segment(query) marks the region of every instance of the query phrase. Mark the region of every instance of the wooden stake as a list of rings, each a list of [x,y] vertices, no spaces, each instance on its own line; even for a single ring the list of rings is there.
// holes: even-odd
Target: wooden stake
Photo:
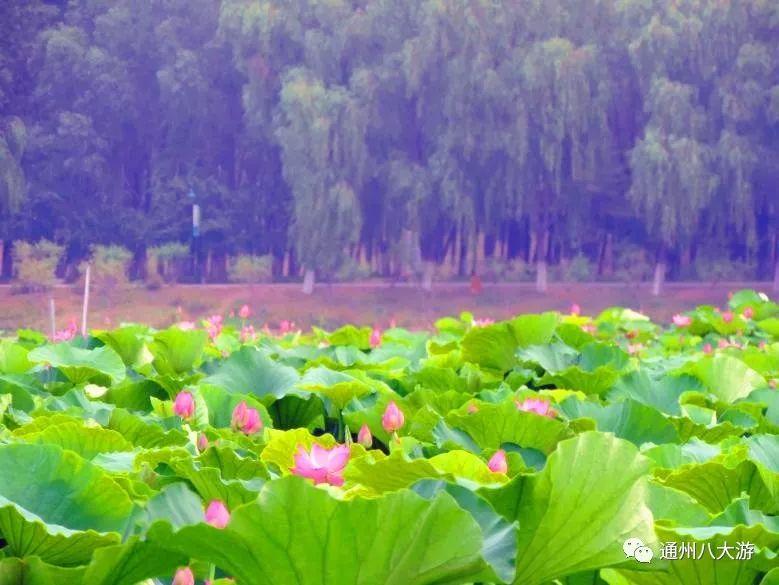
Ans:
[[[50,329],[51,339],[53,339],[56,333],[56,323],[55,302],[53,297],[49,297],[49,309]]]
[[[81,333],[83,337],[86,337],[87,331],[87,317],[89,301],[90,283],[90,279],[91,265],[87,264],[85,275],[85,280],[82,312]]]

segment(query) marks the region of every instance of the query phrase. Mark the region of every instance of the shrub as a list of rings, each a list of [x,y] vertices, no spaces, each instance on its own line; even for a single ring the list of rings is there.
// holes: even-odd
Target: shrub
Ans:
[[[254,255],[241,254],[236,257],[231,258],[228,263],[228,278],[230,282],[243,283],[249,283],[268,282],[272,280],[272,259],[271,255],[258,256]]]
[[[370,266],[366,265],[362,265],[356,260],[350,256],[347,256],[340,264],[338,268],[333,275],[333,280],[337,282],[347,282],[363,280],[370,278],[371,274]]]
[[[131,252],[122,246],[110,245],[111,246],[97,245],[92,247],[92,252],[89,262],[92,266],[91,273],[92,282],[97,289],[107,293],[119,287],[127,285],[129,264],[132,258]],[[83,262],[80,267],[82,278],[85,273],[87,263]]]
[[[614,276],[619,281],[626,282],[639,283],[652,277],[654,266],[650,260],[645,249],[631,244],[627,244],[616,249],[615,269]]]
[[[190,257],[189,247],[182,243],[172,242],[147,249],[146,274],[146,284],[151,288],[158,288],[164,283],[170,283],[179,282],[185,272],[187,263]]]
[[[20,293],[46,290],[58,282],[55,273],[65,248],[47,240],[42,240],[36,243],[24,242],[17,242],[13,250],[14,269],[16,281],[12,290]]]
[[[592,262],[584,255],[579,253],[562,267],[562,276],[564,281],[571,282],[588,282],[593,279],[594,269]]]
[[[699,279],[715,282],[724,281],[746,281],[754,278],[756,273],[756,266],[746,262],[729,260],[727,256],[713,257],[699,257],[694,262],[695,273]]]

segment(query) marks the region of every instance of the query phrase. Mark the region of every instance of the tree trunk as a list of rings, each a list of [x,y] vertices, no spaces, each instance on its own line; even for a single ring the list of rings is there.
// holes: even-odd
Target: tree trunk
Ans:
[[[464,226],[462,228],[460,242],[460,251],[458,269],[458,276],[463,277],[467,274],[469,242],[469,235]]]
[[[423,268],[422,289],[427,292],[432,291],[432,286],[434,273],[435,269],[435,265],[433,261],[424,261]]]
[[[10,280],[13,276],[13,258],[12,254],[13,246],[13,240],[7,239],[2,241],[2,267],[1,278]]]
[[[655,296],[660,296],[664,285],[666,269],[666,265],[663,257],[659,256],[655,266],[652,290],[652,294]]]
[[[311,295],[313,293],[315,282],[315,271],[312,269],[306,269],[304,273],[302,292],[307,295]]]
[[[775,261],[774,273],[773,286],[773,290],[775,293],[779,293],[779,256]]]

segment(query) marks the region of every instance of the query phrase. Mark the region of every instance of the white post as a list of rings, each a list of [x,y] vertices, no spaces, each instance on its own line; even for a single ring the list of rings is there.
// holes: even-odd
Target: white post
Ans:
[[[51,338],[53,339],[56,333],[56,325],[55,302],[53,297],[49,297],[49,308],[50,330]]]
[[[304,273],[304,276],[302,292],[307,295],[311,295],[313,293],[315,281],[315,270],[307,268]]]
[[[90,283],[90,279],[91,265],[87,264],[85,275],[85,280],[83,302],[82,314],[81,331],[82,336],[86,337],[87,329],[87,318],[89,299]]]

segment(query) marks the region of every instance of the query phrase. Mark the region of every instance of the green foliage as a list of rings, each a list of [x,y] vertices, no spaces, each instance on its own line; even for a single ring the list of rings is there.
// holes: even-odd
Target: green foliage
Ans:
[[[91,266],[91,277],[96,287],[107,292],[126,285],[129,281],[128,272],[130,262],[132,258],[132,253],[124,247],[115,245],[107,246],[97,245],[92,247],[91,254],[88,262]],[[86,262],[81,267],[82,277],[86,273]]]
[[[551,313],[524,315],[479,328],[469,314],[437,320],[437,331],[414,334],[421,344],[411,353],[403,329],[384,333],[380,347],[371,347],[370,328],[348,325],[330,333],[318,329],[293,335],[262,333],[259,340],[244,345],[228,324],[214,340],[203,329],[155,331],[139,324],[95,333],[83,344],[43,342],[32,351],[9,339],[0,348],[0,534],[5,545],[0,563],[0,583],[135,585],[149,579],[166,580],[188,563],[201,581],[214,563],[217,575],[247,583],[491,583],[502,584],[595,583],[770,583],[779,537],[779,399],[770,385],[779,377],[779,330],[771,326],[779,307],[757,291],[734,291],[729,309],[751,308],[756,318],[726,324],[710,305],[688,311],[693,322],[684,333],[674,323],[662,326],[626,308],[610,308],[596,318]],[[299,449],[330,448],[345,442],[349,457],[341,471],[343,485],[318,485],[298,476]],[[706,548],[700,558],[661,559],[661,543],[695,542],[697,547],[755,546],[749,558],[712,560]],[[256,411],[262,426],[247,434],[236,428],[233,412],[242,403]],[[226,528],[205,523],[204,510],[214,498],[224,502],[231,516]],[[637,537],[655,553],[648,565],[625,556],[622,544]],[[392,433],[381,422],[390,400],[404,413],[404,424]],[[193,395],[194,413],[176,412],[173,401],[182,390]],[[506,469],[492,471],[488,463],[500,448],[506,455]],[[364,423],[372,431],[371,446],[363,446],[355,436]],[[638,355],[626,352],[637,330],[644,347]],[[585,322],[594,325],[592,334],[573,335]],[[701,334],[718,349],[706,355]],[[679,344],[679,335],[691,336],[693,343]],[[723,339],[739,347],[717,347]]]
[[[244,283],[252,283],[267,282],[271,280],[272,276],[272,257],[269,255],[261,256],[242,254],[230,259],[228,265],[228,277],[231,282]]]
[[[58,282],[55,273],[65,248],[47,240],[42,240],[36,243],[21,241],[16,243],[13,250],[16,275],[15,290],[22,292],[46,290]]]

